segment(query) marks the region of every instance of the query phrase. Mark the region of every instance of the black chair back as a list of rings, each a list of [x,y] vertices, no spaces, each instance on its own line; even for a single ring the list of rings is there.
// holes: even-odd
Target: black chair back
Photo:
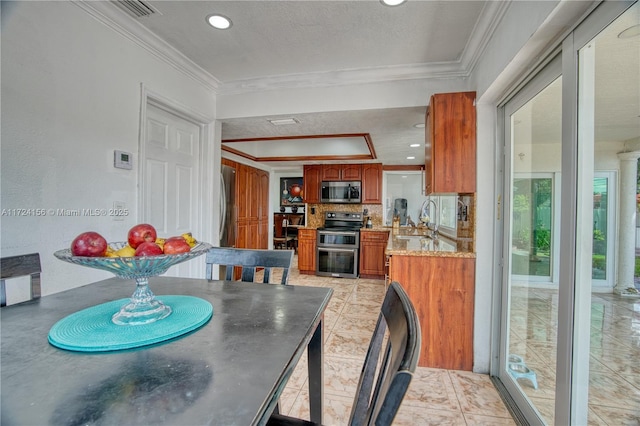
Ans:
[[[241,269],[241,274],[240,281],[251,282],[255,282],[257,270],[263,270],[262,283],[269,283],[274,268],[282,269],[282,276],[280,284],[287,284],[294,254],[293,251],[284,250],[245,249],[233,248],[213,247],[206,254],[206,279],[213,279],[213,265],[220,265],[226,267],[226,274],[224,279],[229,281],[234,280],[234,271],[236,267]]]
[[[393,281],[387,290],[367,353],[359,381],[349,421],[350,426],[391,425],[402,402],[411,381],[419,359],[421,343],[421,332],[418,317],[409,298],[399,283]],[[308,421],[294,418],[274,412],[266,425],[270,426],[305,426],[314,424]],[[384,337],[388,330],[387,344],[383,347]]]
[[[30,300],[41,298],[41,284],[40,279],[41,267],[39,253],[33,253],[31,254],[6,257],[0,259],[0,307],[6,306],[6,294],[5,279],[30,275]]]

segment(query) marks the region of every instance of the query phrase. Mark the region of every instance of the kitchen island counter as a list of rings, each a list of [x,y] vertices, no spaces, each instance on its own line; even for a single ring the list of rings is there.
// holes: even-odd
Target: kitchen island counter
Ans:
[[[430,232],[425,228],[417,228],[403,227],[396,229],[389,227],[375,227],[373,228],[363,228],[361,232],[379,231],[389,231],[389,238],[385,253],[388,255],[421,256],[456,257],[461,258],[476,258],[475,253],[473,250],[473,241],[469,239],[460,239],[456,240],[440,235],[435,239],[428,236]]]

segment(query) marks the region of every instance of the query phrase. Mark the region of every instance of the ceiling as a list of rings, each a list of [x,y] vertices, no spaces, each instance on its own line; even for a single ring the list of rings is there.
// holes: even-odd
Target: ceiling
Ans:
[[[506,2],[466,1],[409,1],[397,7],[384,6],[379,0],[325,1],[146,1],[142,4],[154,10],[150,15],[134,19],[217,79],[219,93],[235,93],[256,88],[263,89],[270,85],[289,86],[347,79],[353,81],[386,81],[428,76],[466,76],[477,60],[481,49],[480,41],[485,39]],[[424,129],[413,127],[418,123],[423,123],[428,99],[425,93],[425,105],[418,107],[296,114],[299,125],[273,126],[266,119],[293,117],[292,115],[222,119],[222,139],[269,138],[280,136],[321,135],[369,133],[377,161],[389,165],[420,165],[424,163]],[[228,30],[217,30],[208,25],[205,18],[214,12],[229,17],[234,25]],[[286,149],[284,144],[271,141],[253,145],[251,149],[267,149],[273,155],[278,155]],[[304,145],[309,156],[318,155],[314,148],[326,146],[329,141],[314,141]],[[269,162],[273,168],[290,166],[291,162]],[[346,149],[347,143],[342,141],[339,146]],[[420,147],[408,147],[412,143],[419,143]],[[295,166],[300,167],[303,162],[295,161]]]
[[[461,1],[411,0],[397,7],[384,6],[379,0],[295,1],[169,1],[127,0],[127,4],[147,6],[152,12],[135,20],[196,64],[215,81],[218,93],[229,94],[283,87],[300,87],[354,81],[372,82],[434,77],[466,77],[473,69],[493,29],[508,7],[508,1]],[[336,111],[278,116],[222,119],[222,139],[269,139],[261,142],[224,144],[246,150],[249,156],[266,160],[268,156],[282,157],[284,152],[290,152],[291,141],[275,142],[276,137],[311,135],[368,134],[377,161],[386,165],[415,166],[423,164],[424,130],[413,125],[424,122],[427,101],[425,93],[425,106],[353,111]],[[612,82],[620,95],[634,95],[622,105],[615,99],[599,108],[602,112],[612,111],[608,119],[602,119],[602,128],[621,130],[623,116],[628,116],[626,128],[638,138],[638,77],[638,49],[636,43],[625,50],[625,58],[632,57],[631,75],[623,75],[614,64],[615,79],[604,77],[603,93],[613,93]],[[296,141],[310,158],[326,155],[317,152],[316,148],[356,151],[363,146],[348,148],[348,141],[314,139]],[[208,25],[205,18],[214,12],[229,17],[234,25],[228,30],[217,30]],[[303,161],[296,157],[296,161],[269,161],[268,165],[275,168],[289,168],[318,160]],[[267,119],[295,118],[299,123],[294,125],[274,126]],[[549,118],[562,116],[549,108],[538,108]],[[615,118],[614,127],[606,123]],[[598,52],[596,59],[607,56]],[[408,147],[417,142],[421,147]],[[610,46],[613,52],[621,50]]]

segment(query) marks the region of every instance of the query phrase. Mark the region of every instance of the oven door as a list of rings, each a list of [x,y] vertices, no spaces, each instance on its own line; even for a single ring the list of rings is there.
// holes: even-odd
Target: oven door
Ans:
[[[317,247],[317,264],[316,274],[320,276],[340,277],[349,278],[357,278],[358,274],[358,249],[354,248],[349,249],[345,248]]]
[[[317,234],[317,245],[321,247],[346,248],[359,248],[359,231],[339,231],[319,230]]]

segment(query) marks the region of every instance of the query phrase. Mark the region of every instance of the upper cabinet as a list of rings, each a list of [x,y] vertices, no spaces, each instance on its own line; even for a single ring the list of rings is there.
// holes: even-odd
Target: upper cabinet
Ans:
[[[304,165],[303,170],[304,176],[303,180],[304,189],[303,198],[305,203],[316,204],[320,203],[320,190],[322,178],[322,165]]]
[[[425,141],[425,185],[426,194],[437,193],[474,193],[476,189],[476,123],[475,92],[462,92],[458,93],[435,94],[431,97],[426,116]]]
[[[322,181],[361,181],[362,185],[362,204],[382,204],[382,164],[378,163],[367,163],[363,164],[329,165],[304,165],[304,203],[317,204],[321,203],[321,197],[320,190]]]
[[[382,204],[382,170],[383,168],[381,163],[366,163],[362,165],[362,204]]]
[[[322,181],[362,181],[362,164],[326,164],[322,166]]]

